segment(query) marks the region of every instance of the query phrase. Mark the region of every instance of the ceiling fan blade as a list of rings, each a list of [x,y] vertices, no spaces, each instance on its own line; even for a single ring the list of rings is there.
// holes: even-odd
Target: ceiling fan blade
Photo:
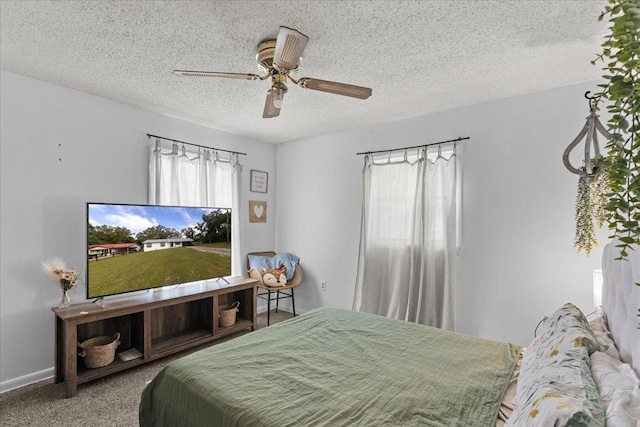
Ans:
[[[207,77],[214,77],[229,78],[247,80],[253,80],[260,79],[260,76],[253,74],[238,73],[216,72],[200,71],[178,70],[173,70],[173,74],[184,76]]]
[[[309,40],[307,36],[293,29],[287,27],[281,26],[277,37],[273,63],[282,69],[289,70],[297,69],[303,52]]]
[[[303,88],[315,90],[362,99],[368,99],[372,94],[372,89],[370,88],[335,82],[304,77],[298,80],[296,83]]]
[[[263,117],[264,118],[271,118],[278,117],[280,113],[280,108],[276,108],[273,104],[273,91],[270,89],[267,94],[267,95],[264,108]]]

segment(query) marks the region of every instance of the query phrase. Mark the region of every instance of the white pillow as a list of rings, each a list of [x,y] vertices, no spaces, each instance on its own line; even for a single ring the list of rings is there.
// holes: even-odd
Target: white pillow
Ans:
[[[597,340],[600,345],[600,351],[607,354],[616,359],[621,360],[620,354],[616,347],[611,334],[607,326],[606,317],[603,315],[598,317],[589,323],[589,327],[591,328],[595,335]]]
[[[607,427],[624,427],[633,426],[640,427],[640,380],[631,366],[603,352],[594,352],[591,356],[591,370],[605,409],[605,422]]]

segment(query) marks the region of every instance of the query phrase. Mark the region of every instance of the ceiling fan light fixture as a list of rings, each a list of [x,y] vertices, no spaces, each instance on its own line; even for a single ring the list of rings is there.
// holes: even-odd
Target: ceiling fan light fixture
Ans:
[[[272,98],[273,106],[278,109],[282,108],[283,101],[284,95],[288,90],[286,84],[281,81],[276,81],[271,88],[272,92]]]
[[[274,107],[279,109],[282,108],[284,95],[284,91],[279,90],[277,91],[276,91],[273,97],[273,103]]]

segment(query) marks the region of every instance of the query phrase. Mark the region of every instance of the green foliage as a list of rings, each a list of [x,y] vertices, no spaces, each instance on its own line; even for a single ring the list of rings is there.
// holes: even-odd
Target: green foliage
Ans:
[[[229,242],[231,238],[230,215],[232,214],[227,210],[216,210],[202,216],[202,218],[207,226],[203,228],[202,236],[200,241],[204,243],[225,242]]]
[[[141,232],[137,233],[134,239],[130,230],[124,227],[118,227],[103,225],[95,227],[90,224],[88,226],[88,244],[127,243],[137,242],[139,245],[146,240],[153,239],[190,238],[195,242],[206,243],[227,242],[231,242],[231,214],[229,210],[221,209],[202,215],[202,222],[199,222],[192,227],[187,227],[179,231],[162,225],[158,225],[148,228]]]
[[[159,239],[180,238],[182,237],[181,233],[174,229],[166,227],[162,225],[158,225],[153,227],[150,227],[136,235],[136,241],[140,244],[146,240],[153,239]]]
[[[101,244],[126,243],[132,243],[135,241],[131,235],[132,234],[130,230],[124,227],[112,226],[107,225],[95,226],[88,224],[88,245]]]
[[[192,227],[187,227],[181,230],[183,236],[192,239],[197,242],[205,243],[226,242],[231,242],[231,212],[225,209],[220,209],[211,212],[202,216],[203,222],[199,222]]]
[[[600,173],[594,178],[587,176],[580,176],[578,183],[578,191],[576,199],[576,210],[575,214],[576,228],[576,232],[574,242],[574,247],[579,251],[583,250],[588,256],[593,247],[598,245],[596,237],[594,224],[601,226],[604,220],[602,198],[603,200],[602,182],[605,182],[603,175],[604,174]]]
[[[608,190],[606,194],[607,202],[604,208],[607,212],[607,222],[612,233],[610,237],[619,239],[620,258],[625,258],[632,246],[640,243],[640,72],[640,0],[609,0],[609,4],[598,19],[602,20],[609,17],[610,33],[602,45],[603,53],[596,59],[606,63],[604,79],[608,81],[601,85],[600,101],[607,101],[607,110],[611,116],[608,122],[609,131],[613,134],[607,144],[609,150],[604,166],[607,172]]]
[[[607,200],[606,195],[608,186],[606,170],[599,165],[595,177],[591,184],[591,198],[593,221],[599,228],[603,226],[607,218],[607,213],[606,208]],[[603,164],[601,160],[599,164]]]
[[[189,238],[195,241],[199,240],[198,239],[197,236],[197,233],[195,229],[191,227],[186,227],[181,230],[182,235],[186,238]]]

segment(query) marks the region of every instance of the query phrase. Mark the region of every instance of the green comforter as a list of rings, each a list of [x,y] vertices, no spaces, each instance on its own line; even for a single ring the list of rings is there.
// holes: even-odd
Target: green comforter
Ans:
[[[293,319],[256,331],[187,356],[167,365],[143,391],[140,407],[141,426],[366,426],[495,426],[498,410],[517,359],[519,348],[514,345],[486,340],[359,312],[322,308]]]

